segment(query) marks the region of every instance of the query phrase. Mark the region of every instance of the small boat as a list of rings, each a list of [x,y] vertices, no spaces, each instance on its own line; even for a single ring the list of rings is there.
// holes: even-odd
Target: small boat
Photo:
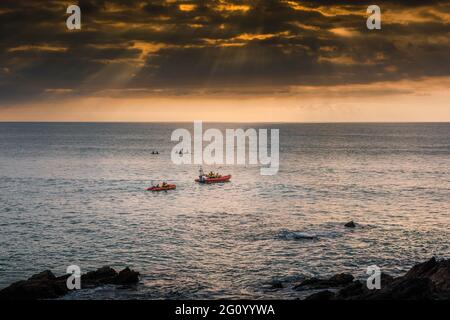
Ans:
[[[152,191],[156,192],[163,191],[174,190],[176,189],[176,185],[172,184],[169,184],[165,186],[155,187],[150,187],[146,190],[148,191]]]
[[[230,181],[231,177],[231,175],[227,175],[225,176],[221,176],[213,178],[210,178],[206,176],[199,177],[199,178],[195,180],[196,182],[206,184],[219,183],[226,182]]]

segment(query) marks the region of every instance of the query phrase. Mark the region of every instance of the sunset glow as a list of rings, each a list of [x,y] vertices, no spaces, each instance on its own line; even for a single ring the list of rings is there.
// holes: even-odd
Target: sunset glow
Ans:
[[[450,65],[444,62],[448,58],[450,17],[448,3],[404,5],[400,1],[382,6],[382,30],[367,30],[366,25],[366,5],[347,3],[326,6],[314,1],[213,1],[200,4],[183,1],[168,0],[148,2],[130,1],[125,4],[91,2],[91,7],[81,5],[82,30],[66,30],[65,1],[50,1],[45,5],[22,1],[0,8],[4,41],[0,45],[0,121],[188,121],[201,118],[206,121],[258,122],[411,121],[450,121],[449,92]],[[17,16],[33,13],[33,18],[18,22]]]

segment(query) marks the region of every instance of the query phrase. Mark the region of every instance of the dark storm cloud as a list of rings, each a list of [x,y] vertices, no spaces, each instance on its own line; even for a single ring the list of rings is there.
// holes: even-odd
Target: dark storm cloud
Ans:
[[[311,0],[309,1],[302,1],[304,2],[313,5],[368,5],[377,4],[381,6],[385,4],[394,5],[396,4],[404,6],[426,6],[442,2],[441,0],[382,0],[380,1],[366,0]]]
[[[258,86],[272,88],[273,92],[285,92],[289,86],[312,85],[318,86],[373,82],[450,75],[450,64],[446,63],[450,47],[450,1],[379,1],[383,14],[382,31],[369,31],[366,27],[366,8],[374,1],[354,0],[337,0],[299,1],[265,0],[156,1],[78,0],[82,13],[82,31],[68,31],[65,26],[67,2],[58,0],[24,1],[3,0],[0,4],[0,104],[58,95],[91,95],[110,90],[143,90],[147,92],[157,91],[175,95],[204,90],[213,92],[224,90],[241,94],[246,87],[250,93]]]

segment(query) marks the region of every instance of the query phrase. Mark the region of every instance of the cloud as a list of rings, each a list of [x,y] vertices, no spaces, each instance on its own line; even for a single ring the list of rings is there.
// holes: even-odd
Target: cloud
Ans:
[[[39,2],[3,0],[0,4],[0,39],[0,105],[19,103],[30,100],[64,96],[77,97],[111,93],[162,95],[160,94],[185,95],[219,91],[232,95],[261,94],[262,88],[275,94],[290,92],[291,86],[314,86],[319,87],[399,81],[450,75],[450,64],[446,63],[450,49],[450,1],[385,1],[380,5],[382,10],[382,30],[370,31],[366,28],[366,8],[373,1],[351,0],[286,1],[282,0],[246,0],[154,1],[78,0],[82,13],[82,31],[68,31],[65,26],[67,1],[45,0]]]

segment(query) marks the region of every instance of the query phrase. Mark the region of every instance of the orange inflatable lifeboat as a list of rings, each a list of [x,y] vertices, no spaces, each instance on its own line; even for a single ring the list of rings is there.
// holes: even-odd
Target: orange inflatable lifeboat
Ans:
[[[226,182],[230,181],[231,177],[231,175],[225,175],[227,176],[222,176],[210,178],[206,176],[199,177],[199,178],[195,180],[196,182],[201,183],[207,184],[218,183]]]
[[[156,187],[156,186],[148,188],[147,191],[152,191],[156,192],[163,191],[174,190],[176,189],[176,185],[172,184],[168,184],[168,185]]]

